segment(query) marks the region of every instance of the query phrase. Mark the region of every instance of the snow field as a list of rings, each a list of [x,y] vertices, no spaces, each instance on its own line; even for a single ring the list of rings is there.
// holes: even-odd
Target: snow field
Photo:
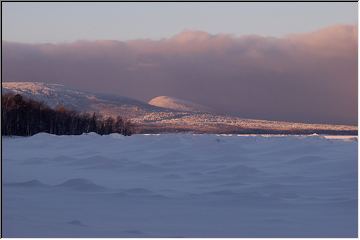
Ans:
[[[8,237],[221,237],[357,237],[357,137],[338,138],[331,136],[252,136],[176,134],[123,136],[116,134],[101,136],[94,134],[75,136],[56,136],[42,133],[31,137],[3,137],[3,144],[3,195],[3,236]]]

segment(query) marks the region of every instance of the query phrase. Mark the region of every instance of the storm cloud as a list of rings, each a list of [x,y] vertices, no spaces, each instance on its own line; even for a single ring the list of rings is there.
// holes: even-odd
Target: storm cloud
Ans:
[[[349,25],[337,25],[309,33],[295,34],[280,38],[257,36],[235,36],[224,34],[213,35],[199,31],[185,31],[171,38],[159,40],[107,41],[81,41],[73,43],[55,44],[25,44],[9,42],[3,42],[3,81],[31,81],[53,83],[58,83],[84,90],[114,93],[146,101],[161,94],[188,100],[211,107],[222,113],[235,114],[242,117],[275,120],[281,120],[322,123],[357,124],[357,57],[358,51],[357,26]]]

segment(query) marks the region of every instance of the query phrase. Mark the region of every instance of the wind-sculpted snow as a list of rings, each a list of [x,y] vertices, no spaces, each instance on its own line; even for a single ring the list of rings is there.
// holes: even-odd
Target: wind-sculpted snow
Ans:
[[[357,136],[341,137],[312,135],[308,136],[211,135],[179,134],[122,136],[117,134],[102,136],[91,134],[76,136],[56,136],[42,133],[29,137],[3,137],[3,237],[10,237],[357,237]]]

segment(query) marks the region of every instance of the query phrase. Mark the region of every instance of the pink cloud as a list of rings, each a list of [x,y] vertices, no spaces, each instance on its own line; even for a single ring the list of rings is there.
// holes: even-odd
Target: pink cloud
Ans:
[[[280,38],[253,36],[236,37],[224,34],[214,35],[198,31],[185,31],[171,38],[157,41],[147,40],[137,40],[125,42],[113,41],[78,42],[67,44],[42,44],[36,45],[12,43],[8,42],[3,43],[3,81],[36,81],[60,83],[87,90],[111,92],[144,100],[148,100],[159,95],[167,95],[190,100],[215,108],[220,112],[234,113],[244,117],[312,122],[346,123],[357,124],[357,26],[345,25],[338,25],[310,33],[295,34]]]

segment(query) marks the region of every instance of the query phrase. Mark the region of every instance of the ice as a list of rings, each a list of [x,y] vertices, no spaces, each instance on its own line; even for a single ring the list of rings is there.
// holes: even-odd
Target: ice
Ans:
[[[31,137],[3,137],[3,237],[10,237],[357,237],[357,137],[340,137],[315,135],[307,136],[235,135],[167,134],[122,136],[117,134],[102,136],[91,134],[76,136],[56,136],[42,133]]]

